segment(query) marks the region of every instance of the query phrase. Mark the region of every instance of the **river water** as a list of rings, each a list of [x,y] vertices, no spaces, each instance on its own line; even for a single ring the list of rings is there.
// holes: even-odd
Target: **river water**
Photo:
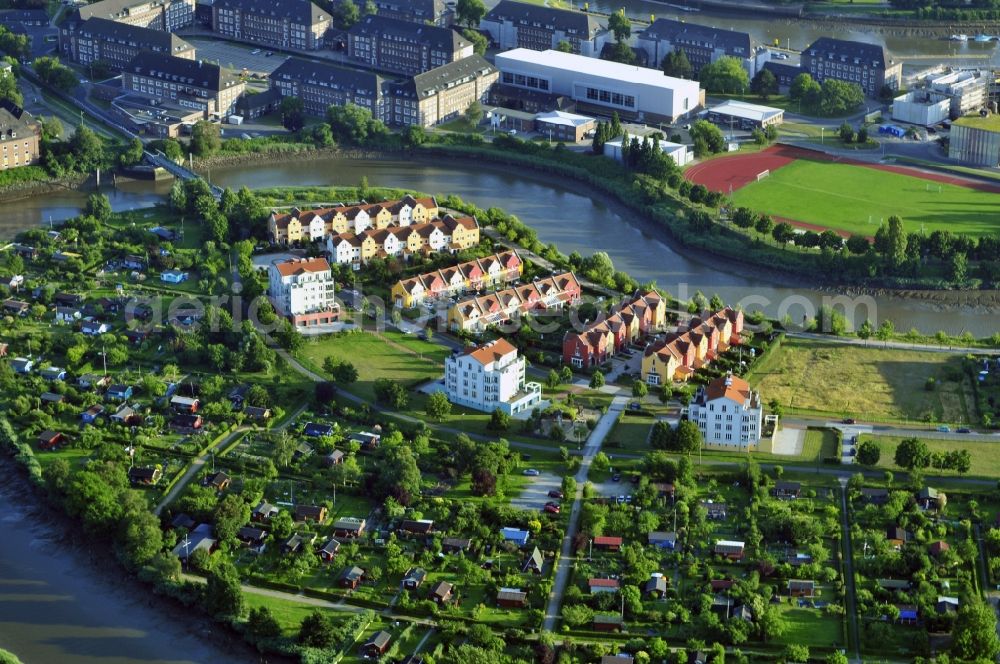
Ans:
[[[583,185],[534,173],[472,163],[357,160],[335,157],[312,161],[212,169],[212,183],[234,188],[246,185],[251,188],[300,185],[356,185],[364,175],[371,184],[439,194],[453,193],[484,208],[494,206],[505,208],[537,231],[542,242],[555,242],[564,253],[606,251],[616,266],[642,281],[652,280],[685,300],[696,291],[719,294],[728,302],[741,302],[747,310],[763,308],[768,314],[782,319],[787,314],[796,322],[811,314],[823,299],[837,294],[780,283],[788,276],[757,276],[725,260],[706,255],[691,255],[667,243],[665,233],[641,220],[620,212],[620,208],[605,198],[587,191]],[[882,296],[873,298],[852,298],[845,309],[850,318],[892,319],[897,329],[957,333],[967,330],[980,337],[1000,330],[998,311],[981,307],[946,307],[925,301]],[[56,222],[78,213],[86,194],[68,190],[59,194],[30,198],[9,207],[0,221],[0,236],[10,237],[17,231],[41,223]],[[116,189],[105,188],[115,210],[152,206],[169,190],[169,183],[130,182]]]
[[[235,650],[212,646],[214,626],[206,619],[203,626],[186,626],[164,615],[158,600],[147,601],[146,590],[133,593],[128,585],[114,585],[78,557],[85,555],[69,545],[56,526],[38,523],[6,478],[0,485],[0,647],[18,655],[25,664],[186,664],[210,662],[254,662],[258,659],[242,647]],[[8,461],[0,464],[0,475],[17,472]]]

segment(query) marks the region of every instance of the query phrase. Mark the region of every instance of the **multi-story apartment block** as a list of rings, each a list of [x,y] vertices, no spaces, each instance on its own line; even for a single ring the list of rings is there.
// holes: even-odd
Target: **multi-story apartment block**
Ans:
[[[744,321],[743,312],[727,307],[705,318],[695,317],[685,326],[679,326],[676,332],[668,335],[646,348],[641,364],[642,378],[650,385],[662,385],[677,381],[687,380],[696,370],[717,358],[719,353],[726,351],[731,346],[740,344]]]
[[[335,299],[335,287],[329,262],[322,258],[277,260],[269,267],[269,296],[278,314],[287,318],[296,326],[307,326],[334,322],[338,315],[338,306]]]
[[[334,65],[295,58],[289,58],[270,75],[271,87],[279,90],[282,96],[299,97],[303,102],[307,113],[323,116],[329,106],[341,106],[352,104],[370,111],[375,119],[388,121],[388,105],[384,93],[385,80],[374,73],[342,68]]]
[[[317,50],[323,46],[326,34],[331,25],[331,16],[309,0],[284,0],[278,3],[271,0],[215,0],[212,6],[212,25],[213,31],[227,38],[271,47],[304,51]]]
[[[659,67],[667,54],[679,50],[683,50],[692,67],[695,78],[702,67],[724,56],[738,58],[751,77],[756,73],[756,65],[751,37],[748,33],[727,30],[668,19],[659,18],[637,36],[637,45],[646,52],[650,67]]]
[[[123,71],[122,86],[124,90],[155,98],[168,99],[184,107],[203,111],[208,118],[228,116],[235,107],[237,100],[244,91],[245,85],[236,71],[222,68],[216,65],[149,51],[142,51],[131,60]]]
[[[360,234],[370,228],[379,230],[393,226],[406,226],[429,221],[437,217],[439,209],[434,197],[416,198],[408,195],[399,200],[349,205],[339,204],[329,207],[302,210],[293,208],[286,212],[273,211],[269,219],[269,234],[273,242],[286,244],[304,241],[318,241],[329,235],[348,233]]]
[[[441,27],[450,27],[453,17],[453,12],[443,0],[375,0],[376,15],[423,24],[435,25]],[[364,0],[356,0],[359,5],[365,5]]]
[[[193,24],[195,13],[195,0],[103,0],[81,7],[77,11],[77,17],[80,22],[86,21],[91,18],[102,18],[131,25],[169,32],[173,32]]]
[[[427,127],[458,117],[474,102],[486,103],[492,88],[500,76],[496,68],[480,56],[473,55],[414,76],[410,80],[390,86],[391,108],[390,123],[403,126],[416,125]]]
[[[40,156],[40,128],[30,113],[6,100],[0,100],[0,153],[2,153],[2,162],[0,162],[0,170],[4,170],[38,163]],[[6,77],[11,73],[4,73]]]
[[[517,349],[505,339],[499,339],[477,347],[470,347],[461,352],[457,352],[445,359],[445,390],[449,400],[453,403],[480,411],[491,413],[498,409],[508,414],[514,414],[528,410],[541,401],[541,386],[537,382],[525,382],[526,364],[524,357],[519,357]]]
[[[479,226],[474,217],[456,217],[446,215],[426,222],[378,229],[370,228],[360,233],[348,232],[330,235],[326,243],[327,253],[336,264],[352,265],[356,269],[374,259],[397,258],[408,259],[416,254],[427,255],[444,252],[454,253],[477,246],[479,242]]]
[[[689,407],[688,416],[691,421],[697,423],[706,444],[746,449],[760,442],[763,420],[760,394],[750,388],[748,383],[741,378],[730,374],[715,379],[706,386],[700,387]]]
[[[91,18],[79,24],[66,24],[60,30],[60,49],[63,54],[78,63],[85,66],[95,63],[101,63],[120,71],[142,50],[189,59],[195,59],[195,47],[172,33],[118,22],[102,18]]]
[[[886,49],[879,45],[860,42],[821,37],[814,42],[801,53],[801,70],[810,74],[814,80],[821,83],[827,79],[831,79],[858,84],[868,97],[879,97],[884,86],[894,91],[899,89],[901,80],[902,63],[893,61]]]
[[[412,76],[473,55],[473,45],[452,29],[399,20],[376,15],[368,15],[351,27],[348,33],[348,56],[354,61],[374,69]]]
[[[535,313],[551,310],[557,310],[579,303],[581,291],[579,283],[572,272],[564,272],[549,277],[535,280],[529,283],[480,296],[470,296],[455,303],[448,311],[448,325],[451,330],[479,333],[491,326],[504,324],[526,313]]]
[[[605,26],[589,13],[558,9],[508,0],[502,0],[480,21],[480,29],[488,33],[494,43],[504,50],[515,48],[526,48],[540,51],[556,49],[563,40],[571,45],[572,52],[590,57],[598,57],[610,34]]]
[[[459,296],[470,290],[478,290],[494,288],[501,285],[505,286],[519,279],[523,273],[524,263],[516,252],[511,250],[484,258],[467,261],[451,267],[444,268],[399,281],[392,288],[391,295],[394,306],[402,308],[411,308],[431,299]]]
[[[588,368],[598,366],[609,360],[611,356],[647,335],[663,329],[666,323],[666,302],[655,290],[639,294],[615,308],[606,316],[600,317],[580,332],[566,331],[563,342],[563,364],[577,368]]]

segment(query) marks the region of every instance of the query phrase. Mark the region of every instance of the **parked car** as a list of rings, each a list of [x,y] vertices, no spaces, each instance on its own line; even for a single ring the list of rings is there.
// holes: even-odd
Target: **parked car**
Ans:
[[[540,472],[536,469],[530,468],[524,470],[523,473],[526,476],[536,476],[540,475]]]
[[[562,491],[556,490],[550,490],[548,493],[548,497],[560,499],[564,498],[564,495]]]
[[[261,53],[261,49],[258,48],[251,51],[251,55],[257,55]]]
[[[552,502],[548,502],[543,508],[545,512],[550,513],[557,514],[561,512],[561,507],[557,504]]]
[[[274,55],[275,54],[271,51],[267,51],[264,55],[266,56],[264,57],[270,57]]]
[[[848,424],[852,425],[857,423],[855,418],[844,418],[842,421],[843,424]]]
[[[946,433],[951,431],[950,427],[946,425],[942,425],[937,427],[937,431]]]
[[[970,428],[964,427],[962,427],[957,429],[957,433],[963,434],[967,434],[972,432]]]
[[[612,482],[618,482],[622,479],[620,473],[616,473],[611,477]]]

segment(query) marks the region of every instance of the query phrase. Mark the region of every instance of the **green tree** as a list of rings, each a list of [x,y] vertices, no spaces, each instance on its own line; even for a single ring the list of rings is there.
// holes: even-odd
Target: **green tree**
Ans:
[[[807,107],[811,107],[819,103],[821,91],[821,86],[807,73],[803,73],[796,76],[793,80],[790,86],[789,95],[790,99],[800,102]]]
[[[490,421],[487,426],[490,431],[501,432],[508,430],[509,426],[510,426],[511,416],[501,409],[497,408],[492,412]]]
[[[354,0],[337,0],[331,9],[332,23],[342,30],[348,30],[360,20],[360,9]]]
[[[256,644],[266,640],[275,639],[281,636],[282,630],[280,625],[268,606],[261,606],[250,610],[247,621],[245,634],[250,642]]]
[[[482,0],[458,0],[455,8],[455,12],[458,22],[466,24],[469,28],[478,26],[483,17],[486,13],[486,7]]]
[[[616,41],[620,43],[627,41],[631,35],[631,21],[624,15],[624,10],[620,10],[612,13],[608,19],[608,27],[614,35]]]
[[[895,333],[894,325],[891,320],[885,319],[875,332],[876,338],[886,344],[892,338]]]
[[[755,230],[762,235],[766,236],[772,233],[774,228],[774,223],[770,216],[763,214],[760,215],[755,223]]]
[[[426,405],[426,412],[429,417],[437,421],[442,421],[451,413],[452,405],[444,391],[438,390],[429,395]]]
[[[191,151],[197,156],[208,156],[218,151],[221,147],[221,129],[219,125],[205,120],[198,120],[192,129],[190,145]]]
[[[721,130],[716,125],[704,120],[697,120],[692,125],[690,132],[693,141],[702,141],[703,146],[711,153],[720,153],[726,148],[726,142]]]
[[[413,451],[409,446],[401,445],[396,445],[388,448],[384,454],[381,472],[378,477],[376,485],[380,496],[385,497],[391,496],[400,504],[406,506],[420,494],[421,476]]]
[[[809,650],[808,646],[801,644],[790,644],[785,647],[783,654],[783,659],[787,662],[807,662],[809,658]]]
[[[952,633],[951,655],[959,661],[994,662],[1000,652],[1000,639],[997,634],[997,617],[992,607],[980,599],[978,595],[970,594],[965,599],[958,611]]]
[[[784,247],[787,243],[795,239],[796,234],[792,226],[786,222],[781,222],[775,225],[771,233],[773,239]]]
[[[299,131],[305,125],[305,110],[304,103],[301,98],[293,96],[287,96],[282,98],[279,108],[281,116],[282,125],[291,132]]]
[[[857,449],[857,453],[856,457],[858,462],[863,465],[870,466],[876,466],[880,460],[881,454],[881,448],[877,441],[869,439],[861,442]]]
[[[481,56],[485,56],[489,44],[488,39],[480,31],[470,28],[462,29],[462,36],[470,42],[473,46],[474,53]]]
[[[715,93],[739,93],[745,91],[749,85],[749,78],[747,73],[739,59],[729,56],[723,56],[718,59],[703,66],[699,72],[698,77],[707,91]]]
[[[917,470],[927,468],[931,462],[931,454],[927,445],[922,441],[914,437],[910,437],[901,441],[897,447],[894,458],[895,464],[900,467],[909,470]]]
[[[483,116],[483,110],[479,102],[474,100],[466,109],[463,115],[468,123],[476,127],[482,120]]]
[[[142,141],[137,138],[133,138],[125,149],[119,154],[119,164],[126,168],[134,166],[140,163],[144,157],[144,147]]]
[[[692,67],[683,48],[678,48],[666,54],[661,63],[661,67],[665,75],[685,79],[691,78],[693,71]]]
[[[951,280],[957,284],[962,284],[966,281],[968,274],[968,262],[967,255],[962,252],[956,251],[952,256],[951,260],[950,271]]]
[[[841,81],[833,78],[828,78],[821,85],[819,108],[824,115],[842,115],[850,112],[857,108],[864,100],[864,93],[861,87],[857,83]]]
[[[689,420],[683,420],[678,424],[674,436],[676,449],[680,452],[689,455],[699,451],[703,442],[703,437],[697,424]]]
[[[408,402],[408,395],[406,389],[399,383],[393,380],[386,378],[380,378],[375,381],[373,388],[375,396],[377,401],[388,405],[394,409],[399,410],[405,408]]]
[[[563,366],[560,371],[560,377],[561,383],[565,384],[569,384],[573,382],[573,374],[572,369],[568,366]]]
[[[107,222],[111,217],[113,213],[110,201],[106,195],[94,193],[89,195],[83,210],[84,215],[91,216],[103,223]]]
[[[305,646],[315,648],[327,648],[333,646],[337,641],[337,632],[333,621],[324,613],[317,609],[304,618],[300,626],[298,637],[299,643]]]
[[[596,369],[593,374],[590,381],[589,386],[593,389],[599,389],[605,385],[605,378],[602,372]]]
[[[574,51],[572,44],[568,41],[563,39],[558,42],[556,49],[557,51],[565,53],[573,53]]]
[[[241,617],[245,611],[245,603],[237,571],[230,563],[216,565],[207,577],[204,600],[204,608],[210,615],[237,618]]]
[[[778,83],[774,75],[769,69],[761,68],[755,75],[750,84],[750,88],[752,92],[760,97],[766,102],[770,96],[778,93]]]
[[[648,388],[645,382],[638,380],[633,382],[632,389],[632,396],[641,399],[645,397],[648,393]]]

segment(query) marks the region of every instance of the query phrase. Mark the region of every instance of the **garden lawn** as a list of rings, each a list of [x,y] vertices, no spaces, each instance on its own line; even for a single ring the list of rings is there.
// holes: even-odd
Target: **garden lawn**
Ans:
[[[754,369],[749,380],[766,401],[777,400],[785,411],[824,415],[832,418],[853,417],[867,421],[894,421],[917,420],[958,423],[972,421],[974,402],[958,356],[940,353],[881,348],[875,340],[867,347],[849,346],[806,339],[788,338]],[[934,391],[925,391],[925,383],[929,377],[938,379]]]
[[[822,610],[809,608],[801,608],[795,605],[783,603],[779,605],[787,630],[777,641],[788,644],[799,644],[811,647],[824,647],[843,646],[843,623],[840,618],[824,614]]]
[[[943,230],[976,237],[1000,232],[1000,197],[993,193],[855,165],[800,159],[772,172],[769,177],[733,192],[734,203],[770,215],[873,237],[882,220],[894,215],[901,217],[908,232]]]
[[[921,438],[931,452],[945,453],[957,448],[968,450],[971,455],[971,475],[987,477],[1000,477],[1000,457],[997,453],[997,443],[993,441],[986,441]],[[894,462],[895,450],[904,437],[863,434],[860,438],[861,441],[871,439],[878,441],[881,449],[881,456],[878,466],[884,468],[895,470],[901,470]],[[954,471],[929,468],[924,472],[933,475],[956,475]]]
[[[371,402],[375,402],[374,383],[378,378],[387,378],[399,382],[408,388],[425,381],[441,378],[444,372],[443,358],[449,352],[443,347],[416,339],[401,342],[388,333],[383,338],[365,333],[337,336],[326,336],[306,342],[299,354],[320,373],[324,373],[321,368],[326,357],[331,356],[338,360],[351,362],[358,371],[358,381],[343,388]]]
[[[648,439],[655,419],[650,417],[643,417],[630,414],[626,412],[621,421],[617,423],[608,438],[607,447],[612,448],[617,447],[626,449],[641,450],[648,449]]]
[[[347,612],[334,610],[258,594],[250,592],[245,592],[244,597],[248,609],[256,608],[264,606],[268,607],[275,618],[281,626],[284,634],[288,636],[297,635],[303,619],[318,609],[337,622],[351,618],[354,614]]]

